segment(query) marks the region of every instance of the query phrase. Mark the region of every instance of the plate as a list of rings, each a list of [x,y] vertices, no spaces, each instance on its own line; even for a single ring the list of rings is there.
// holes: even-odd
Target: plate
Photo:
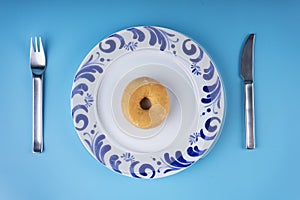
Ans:
[[[223,122],[225,108],[223,83],[217,70],[212,60],[203,49],[195,41],[176,31],[160,27],[146,26],[127,28],[126,29],[113,34],[100,42],[90,51],[81,64],[75,76],[71,96],[71,110],[75,128],[81,141],[90,154],[101,163],[113,171],[124,175],[136,178],[159,178],[171,175],[186,169],[208,153],[218,138]],[[166,87],[170,98],[170,112],[165,121],[157,127],[149,129],[140,129],[130,124],[122,114],[121,100],[124,89],[131,81],[140,77],[149,77],[158,81]]]

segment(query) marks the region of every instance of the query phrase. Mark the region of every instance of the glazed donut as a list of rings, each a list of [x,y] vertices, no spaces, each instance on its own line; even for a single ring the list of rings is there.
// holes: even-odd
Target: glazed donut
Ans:
[[[145,77],[143,77],[134,80],[128,84],[123,93],[122,100],[122,110],[123,114],[128,121],[136,127],[144,129],[153,128],[161,124],[166,118],[169,112],[170,106],[170,102],[168,93],[165,87],[157,81],[153,79]]]

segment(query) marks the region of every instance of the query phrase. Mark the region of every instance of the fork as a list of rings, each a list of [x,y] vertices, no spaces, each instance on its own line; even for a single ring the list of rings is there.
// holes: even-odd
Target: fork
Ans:
[[[34,38],[34,42],[32,36],[30,39],[30,65],[32,73],[33,86],[33,152],[36,153],[41,153],[43,150],[43,80],[44,72],[46,68],[46,60],[43,46],[41,37],[39,37],[39,43],[37,37]]]

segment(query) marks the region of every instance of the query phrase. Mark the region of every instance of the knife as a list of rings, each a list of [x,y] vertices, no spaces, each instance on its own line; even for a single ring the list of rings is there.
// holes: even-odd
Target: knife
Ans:
[[[250,34],[247,39],[244,45],[244,46],[241,59],[241,75],[244,81],[244,103],[245,119],[246,141],[246,148],[249,149],[254,149],[255,147],[255,126],[254,105],[254,97],[253,78],[253,74],[254,68],[253,70],[254,56],[254,42],[255,36],[254,34]]]

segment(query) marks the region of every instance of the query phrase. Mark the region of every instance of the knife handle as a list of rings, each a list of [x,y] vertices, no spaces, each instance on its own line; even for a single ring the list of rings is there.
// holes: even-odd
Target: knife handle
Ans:
[[[246,148],[249,149],[254,149],[255,147],[255,129],[254,107],[254,96],[253,83],[245,83],[244,86],[244,91],[245,99],[244,97],[245,103],[245,120],[246,138]]]

